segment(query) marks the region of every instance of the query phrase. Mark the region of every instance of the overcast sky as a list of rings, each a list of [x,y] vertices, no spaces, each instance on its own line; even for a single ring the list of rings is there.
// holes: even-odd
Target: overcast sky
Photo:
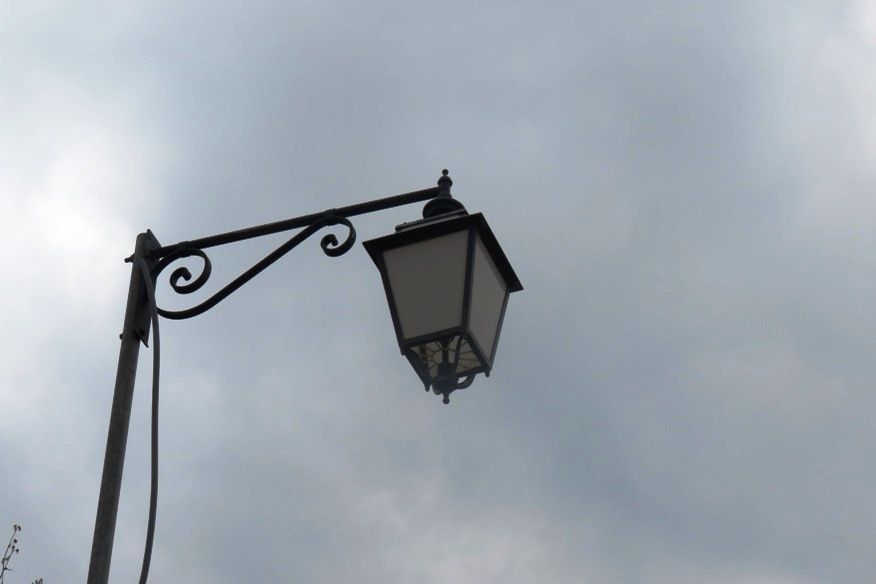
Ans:
[[[161,475],[152,582],[424,583],[762,583],[871,582],[876,571],[876,335],[876,5],[869,1],[603,2],[566,2],[10,2],[0,6],[0,462],[0,531],[23,525],[11,584],[83,582],[87,571],[123,313],[135,234],[149,228],[165,244],[434,185],[442,168],[450,168],[456,198],[487,217],[526,289],[509,302],[493,373],[441,405],[399,355],[378,273],[360,245],[336,260],[322,255],[314,238],[201,318],[162,324]],[[142,350],[110,581],[136,582],[147,527],[150,349]],[[283,240],[271,238],[214,251],[211,291],[233,278]],[[421,212],[414,205],[354,220],[360,241],[383,235]],[[163,282],[157,294],[165,307],[190,306]]]

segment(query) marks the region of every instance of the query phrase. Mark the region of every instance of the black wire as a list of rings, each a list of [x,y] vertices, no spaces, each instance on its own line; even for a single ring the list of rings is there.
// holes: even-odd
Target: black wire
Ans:
[[[151,438],[151,486],[147,534],[139,584],[146,584],[150,565],[154,538],[157,506],[158,484],[158,417],[159,395],[160,361],[160,344],[158,314],[152,277],[149,269],[144,259],[139,257],[135,260],[140,268],[146,289],[151,317],[153,334],[153,362],[152,395]]]

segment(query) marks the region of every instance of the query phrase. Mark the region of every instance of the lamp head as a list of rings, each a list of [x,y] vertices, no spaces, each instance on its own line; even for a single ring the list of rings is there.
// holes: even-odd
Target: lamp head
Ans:
[[[431,389],[448,403],[450,392],[468,387],[478,373],[490,374],[509,294],[523,289],[520,282],[482,214],[469,215],[461,204],[450,196],[451,179],[445,169],[439,182],[443,192],[427,204],[423,211],[424,219],[399,225],[394,234],[368,241],[363,244],[380,271],[400,349],[424,384],[427,391]]]

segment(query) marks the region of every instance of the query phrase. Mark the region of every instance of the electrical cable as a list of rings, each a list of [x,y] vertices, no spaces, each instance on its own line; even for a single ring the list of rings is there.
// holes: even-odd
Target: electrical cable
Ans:
[[[159,322],[154,287],[150,270],[143,257],[138,257],[134,259],[141,271],[147,295],[152,325],[153,343],[152,403],[151,426],[151,484],[148,523],[144,554],[141,570],[139,584],[146,584],[150,565],[154,538],[157,506],[158,484],[158,417],[160,366],[160,347]]]

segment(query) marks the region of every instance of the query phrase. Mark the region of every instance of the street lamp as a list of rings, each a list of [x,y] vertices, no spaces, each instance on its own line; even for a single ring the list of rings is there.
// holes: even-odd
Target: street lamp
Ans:
[[[523,288],[481,213],[470,215],[450,193],[452,181],[444,169],[439,186],[162,247],[150,230],[137,236],[134,254],[125,260],[133,263],[123,329],[88,576],[88,584],[106,584],[108,580],[140,342],[147,345],[150,328],[154,329],[152,432],[152,476],[149,523],[141,582],[146,580],[153,539],[157,496],[157,412],[159,365],[158,316],[181,321],[206,312],[319,230],[336,224],[346,227],[347,235],[342,243],[334,234],[324,235],[319,244],[326,255],[336,257],[348,252],[357,236],[349,217],[425,201],[423,219],[398,226],[394,234],[363,243],[381,273],[399,346],[424,385],[449,403],[450,392],[470,386],[478,373],[490,374],[509,294]],[[161,272],[182,258],[197,257],[204,263],[196,278],[185,266],[174,269],[169,276],[170,287],[179,294],[189,294],[201,289],[211,276],[211,262],[204,249],[300,228],[294,236],[200,304],[184,310],[166,310],[157,305],[153,288]]]

